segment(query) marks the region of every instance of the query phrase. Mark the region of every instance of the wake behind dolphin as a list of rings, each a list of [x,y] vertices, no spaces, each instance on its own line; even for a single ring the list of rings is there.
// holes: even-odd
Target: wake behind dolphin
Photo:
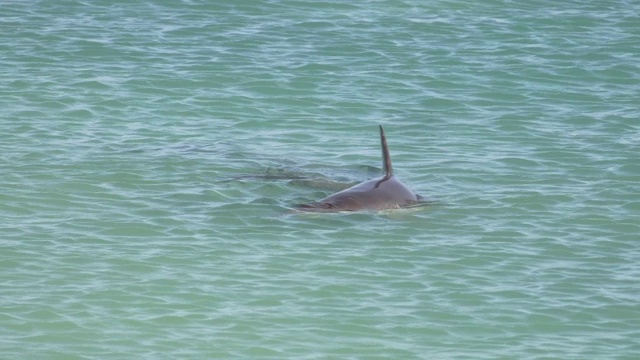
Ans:
[[[393,175],[393,171],[385,134],[382,126],[379,126],[383,161],[384,175],[378,178],[369,180],[334,194],[315,202],[295,205],[295,209],[307,212],[334,212],[368,210],[380,210],[407,207],[418,204],[422,198],[411,190]]]

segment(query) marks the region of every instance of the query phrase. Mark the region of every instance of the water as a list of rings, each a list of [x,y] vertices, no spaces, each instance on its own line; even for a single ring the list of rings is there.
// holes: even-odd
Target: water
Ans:
[[[92,359],[234,358],[311,359],[586,359],[634,359],[640,352],[640,167],[637,156],[640,143],[640,3],[633,1],[360,1],[202,1],[129,2],[3,1],[0,13],[0,348],[1,358]],[[438,203],[427,208],[359,214],[301,215],[289,213],[289,205],[328,196],[331,186],[377,177],[380,164],[377,124],[385,126],[396,174],[417,192]]]

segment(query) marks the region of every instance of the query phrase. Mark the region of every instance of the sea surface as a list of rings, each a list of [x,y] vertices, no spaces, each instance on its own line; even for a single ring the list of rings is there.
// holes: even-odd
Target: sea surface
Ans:
[[[568,1],[362,0],[166,1],[28,1],[0,1],[0,359],[638,359],[640,349],[640,2],[633,0]],[[385,128],[397,177],[433,203],[420,208],[337,214],[303,214],[292,211],[292,205],[319,199],[352,184],[379,176],[381,164],[378,124]]]

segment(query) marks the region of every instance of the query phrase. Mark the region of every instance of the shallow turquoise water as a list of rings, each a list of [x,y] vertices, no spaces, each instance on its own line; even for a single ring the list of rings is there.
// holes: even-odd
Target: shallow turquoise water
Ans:
[[[640,4],[633,1],[528,1],[279,1],[85,2],[71,1],[5,1],[0,14],[0,347],[1,358],[94,359],[228,358],[319,359],[544,359],[634,359],[640,351],[640,161]],[[377,176],[380,163],[377,124],[385,126],[397,176],[436,204],[422,209],[335,215],[290,214],[289,206],[329,195],[332,178],[344,185]]]

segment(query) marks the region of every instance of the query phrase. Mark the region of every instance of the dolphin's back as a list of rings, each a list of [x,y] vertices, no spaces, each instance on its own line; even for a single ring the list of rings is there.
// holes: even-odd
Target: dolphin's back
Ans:
[[[382,153],[384,176],[375,179],[369,180],[315,202],[297,205],[296,208],[303,211],[316,212],[331,212],[346,211],[369,210],[379,210],[403,207],[415,204],[419,201],[419,196],[412,191],[393,175],[393,170],[390,156],[385,134],[381,125],[380,128],[380,137]]]
[[[326,212],[339,211],[380,210],[408,206],[418,202],[418,198],[416,194],[408,188],[399,180],[393,176],[385,176],[364,182],[315,202],[298,206],[298,209],[306,211]]]

